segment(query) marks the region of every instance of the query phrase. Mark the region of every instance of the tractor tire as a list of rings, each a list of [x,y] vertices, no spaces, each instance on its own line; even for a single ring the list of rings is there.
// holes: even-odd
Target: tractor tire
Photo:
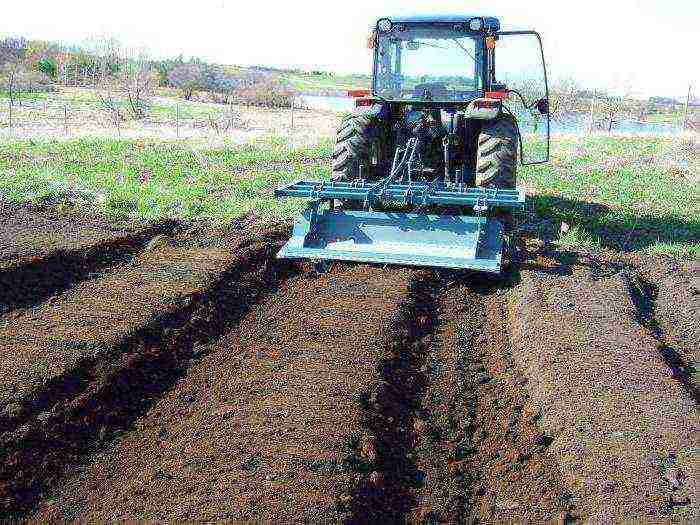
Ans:
[[[480,187],[506,189],[515,189],[518,151],[518,130],[516,124],[511,119],[498,119],[487,124],[483,127],[478,137],[477,147],[475,184]]]
[[[370,144],[378,139],[381,105],[374,105],[343,117],[337,132],[335,148],[332,157],[332,170],[331,179],[336,182],[345,181],[353,181],[360,177],[360,166],[363,166],[362,178],[371,179],[370,166]]]

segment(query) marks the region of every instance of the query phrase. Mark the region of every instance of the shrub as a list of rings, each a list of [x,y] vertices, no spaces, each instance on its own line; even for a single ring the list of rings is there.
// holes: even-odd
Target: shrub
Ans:
[[[244,72],[231,73],[216,67],[209,67],[204,69],[202,77],[202,86],[209,94],[212,101],[218,103],[240,102],[249,105],[264,107],[291,107],[296,93],[274,76],[255,70]]]
[[[291,107],[296,94],[293,90],[276,78],[271,77],[259,78],[251,84],[244,87],[238,91],[237,96],[238,100],[249,105],[265,107],[278,107],[287,108]]]
[[[61,72],[61,79],[65,84],[86,85],[94,84],[103,73],[103,69],[106,69],[106,73],[111,75],[113,67],[111,68],[107,66],[103,67],[98,57],[84,53],[74,55],[68,62],[63,65]]]
[[[244,85],[245,79],[239,74],[230,73],[219,67],[213,66],[204,66],[202,70],[201,81],[201,85],[202,89],[208,92],[212,102],[228,104],[234,99],[234,93]]]
[[[36,62],[36,68],[48,77],[54,80],[57,78],[58,72],[58,65],[55,59],[51,57],[43,57]]]

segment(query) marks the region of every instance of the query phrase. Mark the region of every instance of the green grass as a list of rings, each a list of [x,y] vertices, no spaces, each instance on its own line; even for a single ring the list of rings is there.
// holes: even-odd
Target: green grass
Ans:
[[[557,224],[565,221],[572,228],[558,241],[564,246],[605,247],[620,251],[639,251],[695,258],[700,257],[700,187],[691,177],[672,172],[665,164],[663,153],[667,148],[669,139],[650,137],[626,138],[597,137],[582,139],[560,139],[553,143],[551,165],[527,167],[519,173],[519,181],[534,190],[532,200],[536,214]]]
[[[179,119],[203,119],[211,116],[217,118],[227,114],[227,106],[222,104],[195,102],[186,101],[181,99],[172,98],[170,103],[154,103],[149,106],[148,114],[150,118],[158,120],[175,120],[179,114]]]
[[[650,123],[664,123],[678,125],[683,122],[684,114],[682,111],[676,111],[669,113],[652,113],[647,115],[646,121]]]
[[[97,206],[110,216],[117,217],[131,216],[147,220],[168,217],[191,219],[209,219],[226,222],[251,212],[265,218],[285,219],[294,216],[301,208],[301,203],[292,201],[279,202],[272,196],[273,189],[281,183],[305,176],[327,178],[329,174],[326,161],[330,151],[330,144],[312,148],[291,149],[278,141],[207,150],[194,150],[181,143],[103,140],[75,140],[65,142],[53,141],[0,143],[0,195],[11,201],[48,202],[73,205]]]
[[[35,93],[28,93],[14,94],[14,99],[21,98],[22,101],[29,101],[33,102],[47,100],[56,94],[52,93],[37,92]],[[5,90],[0,90],[0,99],[7,101],[10,97],[9,91]]]
[[[371,77],[363,75],[339,75],[328,73],[319,72],[315,73],[282,73],[278,76],[293,88],[301,92],[312,93],[316,91],[334,90],[341,91],[345,91],[351,89],[369,88],[371,84]]]
[[[0,197],[14,201],[50,202],[65,206],[97,207],[109,216],[154,219],[166,217],[209,220],[227,222],[251,212],[265,219],[289,219],[298,213],[304,203],[292,200],[277,201],[272,191],[279,184],[299,178],[329,179],[332,142],[328,140],[315,147],[291,148],[280,139],[243,145],[231,144],[208,149],[194,149],[183,142],[131,140],[83,139],[67,141],[0,141]],[[668,138],[600,138],[558,139],[553,143],[551,164],[524,168],[519,171],[519,182],[533,194],[530,200],[537,218],[552,226],[554,240],[564,247],[610,248],[619,251],[639,251],[690,258],[700,258],[700,188],[691,174],[681,175],[665,167],[663,153],[669,148]],[[563,221],[570,225],[568,232],[559,235],[559,224]]]

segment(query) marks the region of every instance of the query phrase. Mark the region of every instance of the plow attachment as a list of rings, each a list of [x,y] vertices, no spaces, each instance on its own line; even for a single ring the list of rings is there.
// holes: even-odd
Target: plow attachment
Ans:
[[[520,208],[524,203],[524,195],[516,190],[488,190],[477,188],[444,187],[421,183],[389,185],[381,188],[365,183],[322,183],[301,181],[276,190],[277,197],[299,197],[311,199],[306,209],[295,222],[292,237],[277,255],[281,258],[305,258],[315,260],[335,260],[479,270],[498,273],[501,269],[504,237],[502,221],[484,214],[491,208]],[[333,199],[363,202],[366,209],[376,202],[421,206],[438,205],[471,206],[477,215],[436,215],[416,213],[367,211],[351,211],[333,207]]]

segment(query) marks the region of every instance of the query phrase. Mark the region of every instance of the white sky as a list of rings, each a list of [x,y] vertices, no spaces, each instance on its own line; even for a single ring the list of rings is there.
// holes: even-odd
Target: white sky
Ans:
[[[700,0],[487,0],[480,2],[449,0],[310,0],[303,1],[239,0],[4,0],[0,15],[0,35],[23,35],[29,37],[76,42],[101,34],[111,34],[130,47],[147,47],[154,56],[197,56],[219,63],[309,68],[342,72],[370,72],[371,53],[365,48],[369,25],[380,15],[403,13],[446,13],[491,14],[499,17],[505,29],[535,29],[542,33],[550,77],[572,76],[589,87],[633,85],[637,96],[654,95],[684,97],[691,82],[697,97],[700,90]]]

